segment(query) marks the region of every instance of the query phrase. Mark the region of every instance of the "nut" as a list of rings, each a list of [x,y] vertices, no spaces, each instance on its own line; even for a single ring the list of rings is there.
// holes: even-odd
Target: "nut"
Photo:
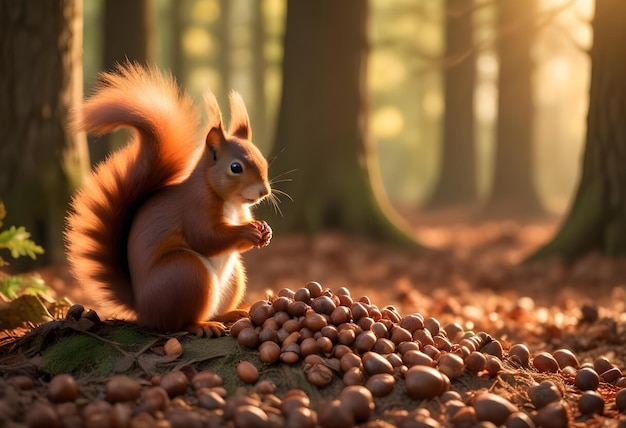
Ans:
[[[160,385],[166,391],[170,398],[174,397],[178,395],[184,394],[187,388],[188,383],[188,379],[182,371],[173,371],[164,375],[161,380]]]
[[[312,365],[305,365],[304,370],[308,381],[312,384],[316,386],[325,386],[331,383],[333,379],[333,374],[331,369],[326,366],[322,364],[314,364]]]
[[[498,395],[490,393],[484,393],[477,396],[474,401],[473,406],[476,412],[476,416],[479,421],[489,421],[498,426],[503,425],[511,413],[518,411],[517,407],[502,397]]]
[[[409,368],[405,375],[405,381],[407,392],[411,397],[418,399],[424,399],[433,398],[440,395],[444,392],[449,389],[450,383],[449,379],[443,374],[436,369],[431,367],[419,365]]]
[[[105,394],[106,400],[112,403],[131,401],[137,400],[141,393],[141,386],[137,381],[125,375],[118,374],[111,377],[106,384],[105,389]]]
[[[272,364],[278,361],[281,353],[281,350],[278,344],[272,341],[264,342],[259,346],[259,360],[264,363],[268,364]]]
[[[379,373],[370,376],[367,380],[365,384],[365,388],[370,391],[372,395],[379,397],[385,396],[389,394],[393,390],[395,383],[395,378],[391,374],[385,373]]]
[[[73,401],[78,397],[79,389],[75,379],[70,374],[60,374],[53,377],[48,386],[47,392],[47,396],[50,402],[55,403],[59,403]]]
[[[259,373],[257,368],[251,363],[247,361],[243,361],[236,365],[236,370],[239,377],[242,382],[250,384],[255,383],[259,378]]]
[[[377,353],[369,351],[365,353],[362,357],[362,362],[364,369],[365,373],[371,376],[375,374],[385,373],[393,375],[394,371],[393,367],[390,362],[381,355]]]
[[[369,389],[361,386],[348,386],[342,390],[338,398],[345,406],[347,411],[351,412],[356,423],[367,421],[370,417],[375,407],[372,394]]]

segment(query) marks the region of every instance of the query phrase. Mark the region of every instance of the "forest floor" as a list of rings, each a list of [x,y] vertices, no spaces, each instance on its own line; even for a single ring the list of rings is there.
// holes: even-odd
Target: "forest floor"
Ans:
[[[365,296],[380,308],[393,304],[402,316],[417,312],[426,317],[435,317],[443,326],[456,321],[466,330],[486,332],[503,343],[505,349],[515,343],[525,343],[533,353],[566,348],[574,352],[581,362],[593,362],[597,357],[605,356],[622,371],[626,371],[626,260],[609,260],[593,253],[571,264],[555,260],[525,264],[524,259],[553,236],[559,225],[559,218],[551,217],[522,221],[478,220],[452,213],[438,212],[409,217],[419,242],[435,250],[430,252],[395,247],[331,232],[314,237],[301,235],[275,236],[268,247],[246,253],[245,259],[248,275],[248,293],[246,301],[250,303],[275,295],[283,288],[296,290],[312,280],[333,291],[346,286],[354,299]],[[62,268],[41,271],[44,278],[62,296],[96,310],[102,319],[116,315],[115,311],[103,305],[100,298],[73,285]]]
[[[418,242],[436,251],[426,254],[416,250],[398,248],[335,233],[326,233],[315,237],[301,236],[276,237],[267,248],[246,255],[249,283],[249,300],[253,302],[285,287],[297,289],[312,279],[333,290],[348,286],[354,298],[366,294],[377,306],[393,305],[404,315],[415,312],[438,319],[442,325],[457,321],[467,330],[484,331],[511,343],[524,343],[538,351],[552,351],[560,347],[567,347],[591,359],[604,354],[621,368],[626,370],[626,354],[620,341],[612,346],[606,336],[612,329],[626,335],[626,260],[613,260],[594,253],[572,263],[555,260],[525,264],[524,260],[553,237],[560,224],[560,219],[554,216],[525,220],[483,220],[454,212],[443,211],[407,216]],[[596,316],[605,323],[586,323]]]

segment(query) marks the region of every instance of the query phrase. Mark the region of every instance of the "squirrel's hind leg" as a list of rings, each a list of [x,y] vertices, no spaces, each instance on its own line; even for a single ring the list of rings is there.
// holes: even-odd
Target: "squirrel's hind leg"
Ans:
[[[225,330],[223,325],[218,322],[205,321],[214,315],[219,297],[219,290],[218,279],[195,254],[184,250],[180,250],[163,255],[140,283],[135,283],[135,300],[138,323],[144,326],[162,331],[180,331],[184,329],[197,333],[199,328],[207,333],[213,327],[215,335],[222,335]]]

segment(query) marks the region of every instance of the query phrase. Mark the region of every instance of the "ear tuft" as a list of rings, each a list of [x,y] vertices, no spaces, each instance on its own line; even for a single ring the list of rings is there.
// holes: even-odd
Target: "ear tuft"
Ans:
[[[208,126],[209,130],[215,128],[219,128],[223,132],[222,115],[216,98],[214,94],[208,89],[203,95],[204,100],[208,118]]]
[[[232,90],[229,94],[231,117],[229,128],[229,134],[245,140],[250,140],[252,136],[249,118],[245,104],[240,94]]]

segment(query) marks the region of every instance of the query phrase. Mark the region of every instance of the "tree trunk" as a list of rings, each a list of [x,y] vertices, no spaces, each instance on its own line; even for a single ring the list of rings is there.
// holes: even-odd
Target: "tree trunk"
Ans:
[[[170,19],[171,30],[170,51],[170,68],[172,73],[178,82],[183,85],[186,80],[186,70],[184,54],[181,44],[185,18],[185,2],[181,0],[169,3],[168,7],[171,14]]]
[[[535,187],[533,174],[534,166],[532,145],[533,139],[533,106],[531,78],[534,66],[530,56],[536,30],[536,0],[502,0],[497,3],[497,18],[499,34],[497,50],[500,61],[498,83],[498,111],[495,156],[495,169],[492,188],[486,207],[485,215],[534,215],[542,212],[542,206]]]
[[[217,62],[217,67],[221,81],[221,90],[219,94],[216,94],[220,105],[228,105],[228,94],[232,89],[232,72],[233,74],[231,59],[231,32],[232,28],[231,21],[231,0],[219,0],[220,10],[220,19],[217,28],[217,35],[219,44]]]
[[[626,40],[626,4],[620,0],[597,0],[593,24],[594,40],[590,55],[592,64],[587,129],[582,175],[573,205],[561,228],[554,238],[532,256],[530,260],[552,257],[572,259],[596,250],[608,256],[626,256],[626,159],[626,74],[626,45],[617,41]]]
[[[152,35],[153,5],[152,0],[105,0],[103,10],[103,70],[109,70],[119,63],[129,60],[145,64],[150,62],[153,57]],[[107,157],[111,151],[117,148],[125,138],[120,138],[113,135],[107,135],[94,140],[90,147],[92,163],[98,163]]]
[[[452,64],[444,69],[444,100],[445,106],[441,149],[440,172],[430,199],[426,204],[426,208],[435,208],[476,203],[478,196],[477,185],[474,134],[474,94],[476,70],[473,40],[472,9],[474,4],[473,0],[445,0],[445,58]]]
[[[265,50],[266,40],[265,25],[263,9],[264,0],[255,0],[253,4],[254,9],[252,17],[252,39],[251,43],[252,65],[252,83],[254,107],[251,112],[251,122],[255,135],[255,144],[262,149],[268,147],[268,138],[267,125],[265,79],[266,81],[266,69]]]
[[[4,60],[0,62],[0,175],[0,199],[4,200],[7,211],[6,225],[23,225],[33,235],[33,239],[45,249],[46,254],[38,259],[39,264],[64,261],[62,233],[66,208],[71,195],[88,169],[88,155],[84,134],[73,134],[67,130],[66,121],[69,109],[82,99],[82,0],[13,0],[0,2],[0,50]],[[22,267],[15,262],[13,268]]]
[[[293,181],[287,189],[295,201],[282,204],[284,218],[273,220],[272,226],[281,230],[315,233],[325,229],[337,229],[390,241],[407,243],[413,241],[392,222],[384,199],[374,155],[367,133],[366,91],[367,0],[309,0],[288,2],[283,67],[283,88],[274,153],[277,158],[271,166],[270,175],[275,176],[293,169],[298,170],[291,174]]]

